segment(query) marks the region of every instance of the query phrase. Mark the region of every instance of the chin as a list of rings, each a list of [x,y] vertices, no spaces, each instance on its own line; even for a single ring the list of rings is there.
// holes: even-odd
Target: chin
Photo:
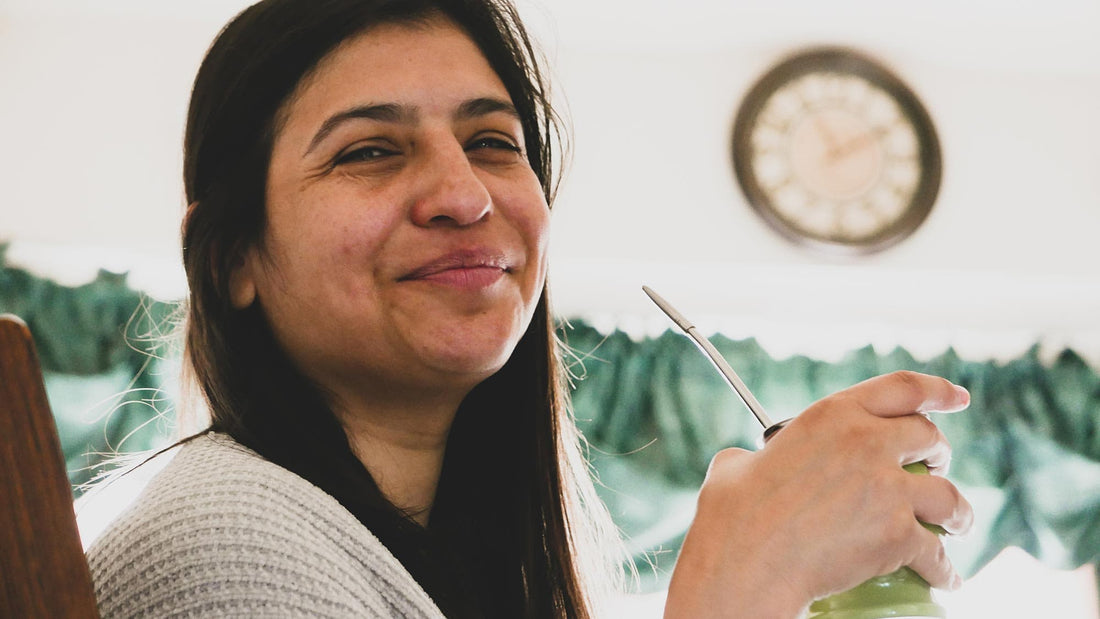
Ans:
[[[468,318],[452,323],[452,327],[436,331],[432,342],[426,345],[422,350],[431,350],[437,367],[454,372],[490,375],[496,372],[508,361],[525,331],[526,323],[520,321],[516,314],[504,315],[488,313],[472,319]]]
[[[499,371],[507,362],[514,347],[510,347],[505,350],[499,351],[482,351],[478,353],[469,352],[461,354],[456,351],[452,354],[444,355],[439,358],[435,365],[446,374],[469,377],[475,383],[483,380]]]
[[[454,346],[441,350],[437,349],[432,364],[445,374],[461,377],[466,377],[475,384],[494,374],[504,366],[511,356],[520,337],[493,338],[485,336],[483,337],[464,338],[464,342],[456,342]]]

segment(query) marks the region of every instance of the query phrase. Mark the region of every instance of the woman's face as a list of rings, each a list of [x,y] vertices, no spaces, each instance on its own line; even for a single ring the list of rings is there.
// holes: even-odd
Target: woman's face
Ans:
[[[266,191],[267,221],[262,243],[249,249],[230,280],[234,304],[240,308],[259,301],[279,342],[302,371],[339,399],[405,399],[469,389],[502,367],[528,325],[544,284],[549,211],[538,179],[528,163],[520,123],[506,89],[470,38],[446,19],[435,18],[422,25],[380,25],[344,43],[323,60],[284,107],[273,146]]]

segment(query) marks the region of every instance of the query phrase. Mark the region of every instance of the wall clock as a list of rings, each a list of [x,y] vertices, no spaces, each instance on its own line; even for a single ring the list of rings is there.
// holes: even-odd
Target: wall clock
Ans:
[[[735,174],[751,206],[778,232],[795,242],[848,253],[871,253],[892,246],[912,233],[926,218],[936,200],[941,178],[941,151],[932,120],[914,93],[896,76],[873,59],[847,48],[810,48],[787,58],[766,72],[744,97],[736,118],[731,144]]]

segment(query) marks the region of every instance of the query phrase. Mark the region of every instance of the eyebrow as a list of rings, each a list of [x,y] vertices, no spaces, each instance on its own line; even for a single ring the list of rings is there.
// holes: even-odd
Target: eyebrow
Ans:
[[[363,119],[386,123],[414,125],[419,121],[420,109],[416,106],[386,103],[385,104],[359,105],[337,113],[325,120],[312,139],[305,153],[307,155],[339,126],[352,120]],[[491,97],[480,97],[465,101],[457,108],[453,116],[455,120],[468,120],[496,113],[504,113],[520,121],[520,116],[514,105],[509,101]]]
[[[521,120],[519,113],[513,104],[508,101],[490,97],[481,97],[466,101],[459,106],[454,116],[456,120],[467,120],[495,113],[503,112],[517,120]]]

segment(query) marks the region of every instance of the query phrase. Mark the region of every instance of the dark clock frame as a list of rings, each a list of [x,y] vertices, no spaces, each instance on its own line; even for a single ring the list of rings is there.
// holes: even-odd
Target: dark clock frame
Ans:
[[[774,229],[785,238],[798,244],[833,252],[856,254],[868,254],[878,252],[895,245],[910,235],[925,221],[936,200],[942,179],[942,152],[932,119],[916,95],[903,81],[877,61],[852,49],[840,47],[814,47],[797,52],[770,68],[749,90],[739,106],[732,134],[731,150],[735,175],[751,207]],[[751,135],[760,113],[773,94],[785,85],[808,74],[830,72],[859,77],[880,88],[893,98],[914,129],[919,149],[920,177],[915,191],[902,216],[891,225],[868,237],[854,241],[821,235],[804,230],[776,210],[760,185],[753,170]]]

